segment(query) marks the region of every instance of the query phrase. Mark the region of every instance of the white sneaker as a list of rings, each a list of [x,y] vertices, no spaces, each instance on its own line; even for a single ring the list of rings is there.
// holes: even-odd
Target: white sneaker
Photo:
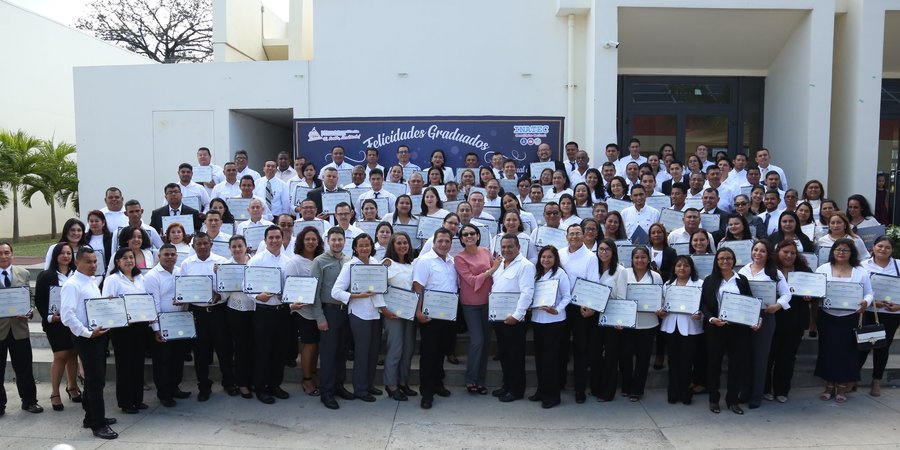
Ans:
[[[768,401],[773,401],[774,399],[774,398],[773,394],[767,393],[763,395],[763,398]]]
[[[779,403],[785,403],[788,401],[788,397],[786,396],[777,396],[776,399]]]

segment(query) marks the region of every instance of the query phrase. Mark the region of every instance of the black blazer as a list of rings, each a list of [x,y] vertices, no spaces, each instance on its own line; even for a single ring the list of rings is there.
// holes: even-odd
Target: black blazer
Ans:
[[[152,211],[150,225],[153,228],[162,236],[166,233],[162,229],[162,217],[170,216],[170,209],[168,205],[163,206]],[[191,215],[193,218],[194,227],[196,231],[200,231],[202,224],[201,215],[199,211],[186,205],[182,204],[179,212],[183,215]]]
[[[703,315],[704,324],[704,328],[715,327],[708,322],[711,317],[718,317],[719,310],[719,306],[717,294],[721,280],[717,282],[710,277],[707,277],[702,284],[701,303],[701,311]],[[745,276],[739,274],[735,271],[737,278],[736,282],[741,295],[752,295],[749,282]]]
[[[664,181],[661,187],[661,192],[666,195],[671,195],[671,190],[674,179],[670,179],[665,181]],[[683,176],[682,182],[687,183],[689,182],[689,177],[687,176]]]
[[[711,214],[716,214],[720,217],[718,230],[705,230],[712,234],[715,242],[721,241],[725,236],[725,232],[727,228],[727,221],[728,213],[725,211],[717,207]],[[701,215],[703,212],[701,209]]]
[[[790,309],[786,310],[780,310],[775,313],[776,327],[785,330],[793,330],[800,333],[809,328],[810,318],[810,305],[811,301],[807,301],[801,296],[792,296],[790,302]],[[812,269],[801,271],[811,273]]]
[[[659,267],[656,266],[655,262],[651,262],[651,269],[659,272],[663,279],[664,283],[668,282],[674,270],[674,265],[677,254],[675,250],[668,246],[663,249],[661,263]]]
[[[42,326],[45,330],[48,326],[47,317],[49,314],[49,291],[51,286],[60,286],[56,271],[44,270],[37,276],[34,297],[35,306],[40,314]]]
[[[324,191],[324,186],[309,191],[307,195],[307,199],[313,200],[316,206],[317,210],[317,215],[322,213],[323,209],[322,202],[322,195]],[[346,190],[338,186],[335,191],[338,192],[347,192]],[[353,205],[350,206],[353,207]]]

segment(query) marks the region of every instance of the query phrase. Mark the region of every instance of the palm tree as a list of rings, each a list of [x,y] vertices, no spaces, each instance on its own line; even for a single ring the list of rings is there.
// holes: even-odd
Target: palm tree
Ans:
[[[68,157],[75,154],[77,148],[72,144],[62,142],[57,145],[51,140],[42,140],[38,149],[40,160],[33,174],[26,176],[25,187],[23,192],[22,201],[25,206],[31,207],[32,197],[39,193],[51,208],[51,238],[57,238],[56,204],[65,207],[71,199],[75,212],[79,212],[78,191],[77,164]]]
[[[0,134],[0,172],[5,173],[5,179],[1,180],[2,186],[9,188],[12,193],[13,213],[13,241],[18,242],[20,235],[19,231],[18,196],[34,179],[27,178],[33,174],[40,160],[39,153],[35,149],[41,145],[41,140],[30,135],[21,130],[14,132],[3,130]]]

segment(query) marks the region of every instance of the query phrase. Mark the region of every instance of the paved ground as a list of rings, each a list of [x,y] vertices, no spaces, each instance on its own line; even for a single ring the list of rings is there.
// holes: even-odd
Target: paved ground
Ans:
[[[398,403],[383,397],[372,404],[342,401],[340,411],[326,410],[317,400],[301,394],[297,384],[286,385],[293,398],[268,407],[253,399],[230,398],[217,390],[208,402],[200,404],[194,399],[179,401],[177,408],[162,408],[150,392],[148,398],[150,409],[137,415],[126,415],[115,409],[108,413],[120,421],[113,428],[121,434],[117,441],[98,440],[80,426],[82,412],[78,404],[67,403],[65,412],[50,411],[46,384],[39,385],[39,397],[47,410],[38,416],[18,410],[14,384],[5,384],[10,398],[7,415],[0,419],[0,449],[51,448],[62,441],[80,449],[100,448],[163,449],[212,447],[255,448],[690,448],[897,448],[900,441],[900,389],[885,388],[883,397],[873,398],[859,392],[843,405],[817,400],[818,389],[797,389],[787,404],[765,402],[763,407],[741,416],[725,411],[718,415],[710,414],[704,397],[690,406],[666,404],[664,391],[651,391],[641,402],[631,403],[622,398],[602,405],[591,400],[582,406],[574,403],[570,392],[564,394],[564,404],[548,411],[526,400],[504,405],[489,397],[472,397],[457,387],[450,398],[437,398],[431,411],[420,410],[417,402]],[[114,405],[111,386],[107,386],[107,405]]]

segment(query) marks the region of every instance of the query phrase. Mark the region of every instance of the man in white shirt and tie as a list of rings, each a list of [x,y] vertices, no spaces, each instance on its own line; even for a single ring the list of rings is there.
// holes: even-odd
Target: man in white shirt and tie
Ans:
[[[273,216],[284,213],[290,212],[288,185],[276,176],[276,163],[270,160],[265,162],[263,169],[264,176],[255,181],[254,196],[264,199],[265,204]]]
[[[578,166],[577,161],[578,154],[580,153],[579,147],[577,143],[573,141],[570,141],[566,143],[564,148],[566,156],[566,161],[564,161],[565,167],[571,179],[571,174],[576,170]]]
[[[259,178],[260,178],[260,174],[256,171],[248,167],[248,153],[244,150],[238,150],[235,154],[234,161],[236,165],[237,173],[237,177],[241,178],[247,175],[250,175],[254,181]]]
[[[115,418],[106,418],[103,394],[106,378],[106,367],[107,329],[102,327],[90,328],[86,313],[85,300],[101,298],[101,291],[92,278],[97,269],[97,256],[90,246],[82,246],[76,251],[76,273],[65,282],[61,289],[61,300],[60,315],[62,323],[72,332],[74,344],[84,371],[84,389],[82,404],[84,411],[83,427],[92,429],[94,435],[103,439],[115,439],[119,435],[108,426],[116,423]]]
[[[780,218],[783,211],[780,207],[781,197],[778,189],[768,189],[765,193],[763,199],[763,204],[765,208],[765,212],[761,213],[759,217],[762,221],[762,229],[757,232],[757,237],[766,237],[771,235],[778,230]],[[763,233],[758,232],[763,230]]]
[[[105,207],[101,209],[106,219],[108,229],[112,231],[124,227],[128,225],[128,220],[123,209],[123,204],[124,200],[122,192],[116,187],[108,187],[104,197]]]
[[[639,227],[642,229],[644,234],[648,235],[650,226],[659,221],[660,213],[657,209],[646,205],[646,194],[644,186],[640,184],[636,184],[631,187],[630,195],[633,205],[625,208],[621,211],[622,221],[626,228],[626,233],[628,238],[632,238]],[[642,237],[641,241],[646,241]]]
[[[299,174],[292,165],[291,155],[287,151],[282,151],[278,153],[276,160],[277,162],[276,173],[276,177],[287,184],[293,178]]]
[[[334,168],[340,171],[353,169],[353,165],[345,162],[345,151],[343,147],[339,145],[337,145],[332,148],[331,153],[332,161],[321,168],[319,174],[319,178],[324,180],[324,173],[327,168]]]
[[[224,174],[224,180],[216,185],[212,190],[210,195],[210,199],[217,198],[226,199],[240,196],[240,181],[237,176],[238,171],[234,162],[227,162],[224,166],[223,172]]]
[[[381,206],[378,206],[378,213],[379,217],[383,217],[389,213],[393,213],[395,208],[396,196],[390,192],[383,189],[384,175],[381,169],[375,168],[369,172],[368,177],[371,188],[370,190],[360,195],[356,207],[357,214],[361,216],[361,206],[364,200],[369,199],[373,199]],[[386,201],[386,208],[384,205]]]
[[[786,176],[782,168],[770,163],[770,151],[766,148],[760,148],[755,155],[755,159],[758,166],[763,177],[770,172],[777,172],[780,178],[779,189],[783,191],[787,191],[788,185]]]
[[[183,199],[186,197],[197,197],[198,210],[202,212],[206,209],[210,201],[209,193],[205,187],[192,181],[193,173],[193,167],[187,163],[183,163],[179,165],[178,172],[179,183]]]

